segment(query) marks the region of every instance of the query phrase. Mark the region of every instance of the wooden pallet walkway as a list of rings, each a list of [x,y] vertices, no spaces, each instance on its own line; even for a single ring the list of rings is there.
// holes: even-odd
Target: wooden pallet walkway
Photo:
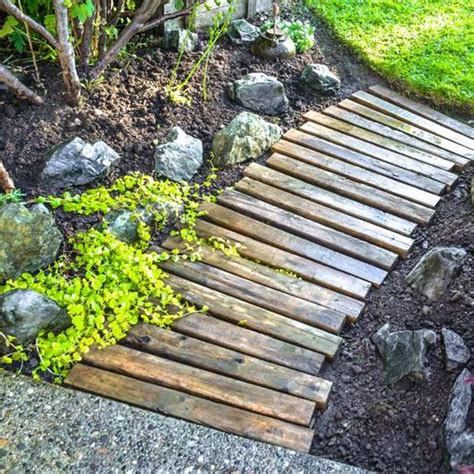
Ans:
[[[209,307],[208,314],[191,314],[175,322],[171,331],[139,323],[119,345],[100,351],[91,351],[72,371],[66,382],[70,386],[239,435],[307,452],[312,444],[314,412],[326,408],[333,383],[318,376],[323,364],[336,356],[343,340],[339,334],[346,323],[356,323],[364,309],[364,300],[371,287],[381,285],[398,258],[405,258],[413,244],[412,233],[418,225],[430,224],[442,195],[456,182],[457,174],[474,159],[474,131],[470,127],[381,86],[375,86],[321,112],[305,113],[305,123],[297,130],[289,130],[275,146],[265,166],[253,163],[245,169],[245,178],[220,195],[216,203],[201,206],[206,215],[197,223],[196,231],[203,237],[217,236],[239,245],[240,257],[230,257],[215,251],[203,250],[201,262],[164,263],[163,268],[169,275],[168,284],[192,304]],[[163,248],[187,250],[186,243],[172,236],[163,243]]]

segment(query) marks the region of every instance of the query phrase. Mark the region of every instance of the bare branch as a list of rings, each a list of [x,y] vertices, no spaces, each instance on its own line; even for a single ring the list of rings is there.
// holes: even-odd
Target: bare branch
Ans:
[[[15,188],[13,181],[10,177],[1,160],[0,163],[0,189],[1,189],[6,193],[8,193],[12,192]]]
[[[197,2],[190,6],[182,10],[175,12],[173,12],[163,15],[156,19],[151,21],[146,24],[141,28],[140,33],[146,32],[147,31],[158,26],[164,22],[174,19],[189,15],[194,7],[195,8],[196,3],[198,4],[198,6],[202,5],[207,0],[201,0],[203,1]]]
[[[51,33],[49,33],[45,27],[38,23],[32,18],[24,13],[9,0],[0,0],[0,9],[8,13],[16,18],[17,20],[26,24],[32,29],[44,37],[55,49],[59,49],[59,45],[57,41]]]
[[[36,105],[39,105],[43,103],[43,99],[30,89],[26,86],[17,78],[4,66],[0,64],[0,83],[4,84],[14,93],[20,98],[28,101]]]

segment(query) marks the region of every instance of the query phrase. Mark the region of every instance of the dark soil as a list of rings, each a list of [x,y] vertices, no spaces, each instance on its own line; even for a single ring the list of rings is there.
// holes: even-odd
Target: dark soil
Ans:
[[[403,382],[387,388],[382,381],[382,366],[369,337],[387,321],[396,329],[431,328],[439,332],[445,325],[462,335],[470,347],[474,348],[474,281],[472,277],[474,265],[474,212],[468,198],[469,177],[467,172],[454,190],[445,197],[431,227],[417,234],[417,245],[405,262],[400,262],[381,287],[370,294],[367,310],[358,323],[344,331],[345,344],[335,361],[321,375],[335,383],[328,409],[316,421],[316,435],[312,450],[314,454],[372,469],[388,472],[440,472],[443,454],[440,433],[454,376],[445,372],[441,342],[429,354],[430,375],[427,383]],[[203,102],[199,75],[195,79],[188,94],[194,99],[191,107],[172,105],[165,99],[165,88],[176,60],[176,54],[164,51],[151,44],[107,73],[106,81],[85,93],[82,107],[65,106],[58,69],[44,64],[41,69],[43,79],[48,86],[45,106],[35,107],[19,102],[4,92],[0,92],[0,156],[18,186],[30,196],[55,190],[41,189],[38,179],[48,148],[76,135],[88,141],[103,140],[122,155],[121,164],[107,180],[135,170],[153,173],[153,148],[167,133],[172,126],[179,125],[187,132],[203,140],[208,155],[213,135],[244,108],[231,103],[225,94],[225,84],[251,72],[263,72],[275,76],[284,83],[290,103],[289,111],[280,117],[267,119],[278,122],[285,130],[298,125],[304,111],[321,109],[338,102],[352,93],[383,81],[334,39],[324,25],[316,20],[318,44],[312,51],[287,62],[268,62],[258,59],[242,48],[233,47],[227,40],[221,42],[209,65],[209,100]],[[404,283],[404,277],[427,249],[440,245],[462,246],[471,252],[460,273],[441,302],[429,303],[411,292]],[[308,62],[323,62],[342,79],[342,88],[336,97],[306,96],[297,88],[297,79]],[[58,213],[62,228],[70,233],[91,225],[91,221]],[[241,177],[243,165],[220,171],[217,186],[222,187],[232,184]],[[182,76],[200,53],[194,53],[186,58],[179,72]],[[198,181],[208,173],[206,164],[197,177]]]

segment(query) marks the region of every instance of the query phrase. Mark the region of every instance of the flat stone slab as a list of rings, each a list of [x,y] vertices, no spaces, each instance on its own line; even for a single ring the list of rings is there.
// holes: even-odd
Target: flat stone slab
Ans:
[[[0,375],[0,426],[0,472],[190,472],[231,471],[260,472],[295,472],[361,474],[369,472],[352,466],[231,435],[198,425],[168,417],[95,396],[43,383],[36,383],[27,377],[4,373]]]

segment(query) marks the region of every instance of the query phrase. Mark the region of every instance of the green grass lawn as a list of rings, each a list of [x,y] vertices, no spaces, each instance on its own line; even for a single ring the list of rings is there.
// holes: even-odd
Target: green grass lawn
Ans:
[[[438,104],[444,104],[474,110],[474,8],[471,0],[306,0],[307,4],[323,17],[332,26],[339,37],[348,44],[375,69],[391,81],[395,81],[429,98]]]

